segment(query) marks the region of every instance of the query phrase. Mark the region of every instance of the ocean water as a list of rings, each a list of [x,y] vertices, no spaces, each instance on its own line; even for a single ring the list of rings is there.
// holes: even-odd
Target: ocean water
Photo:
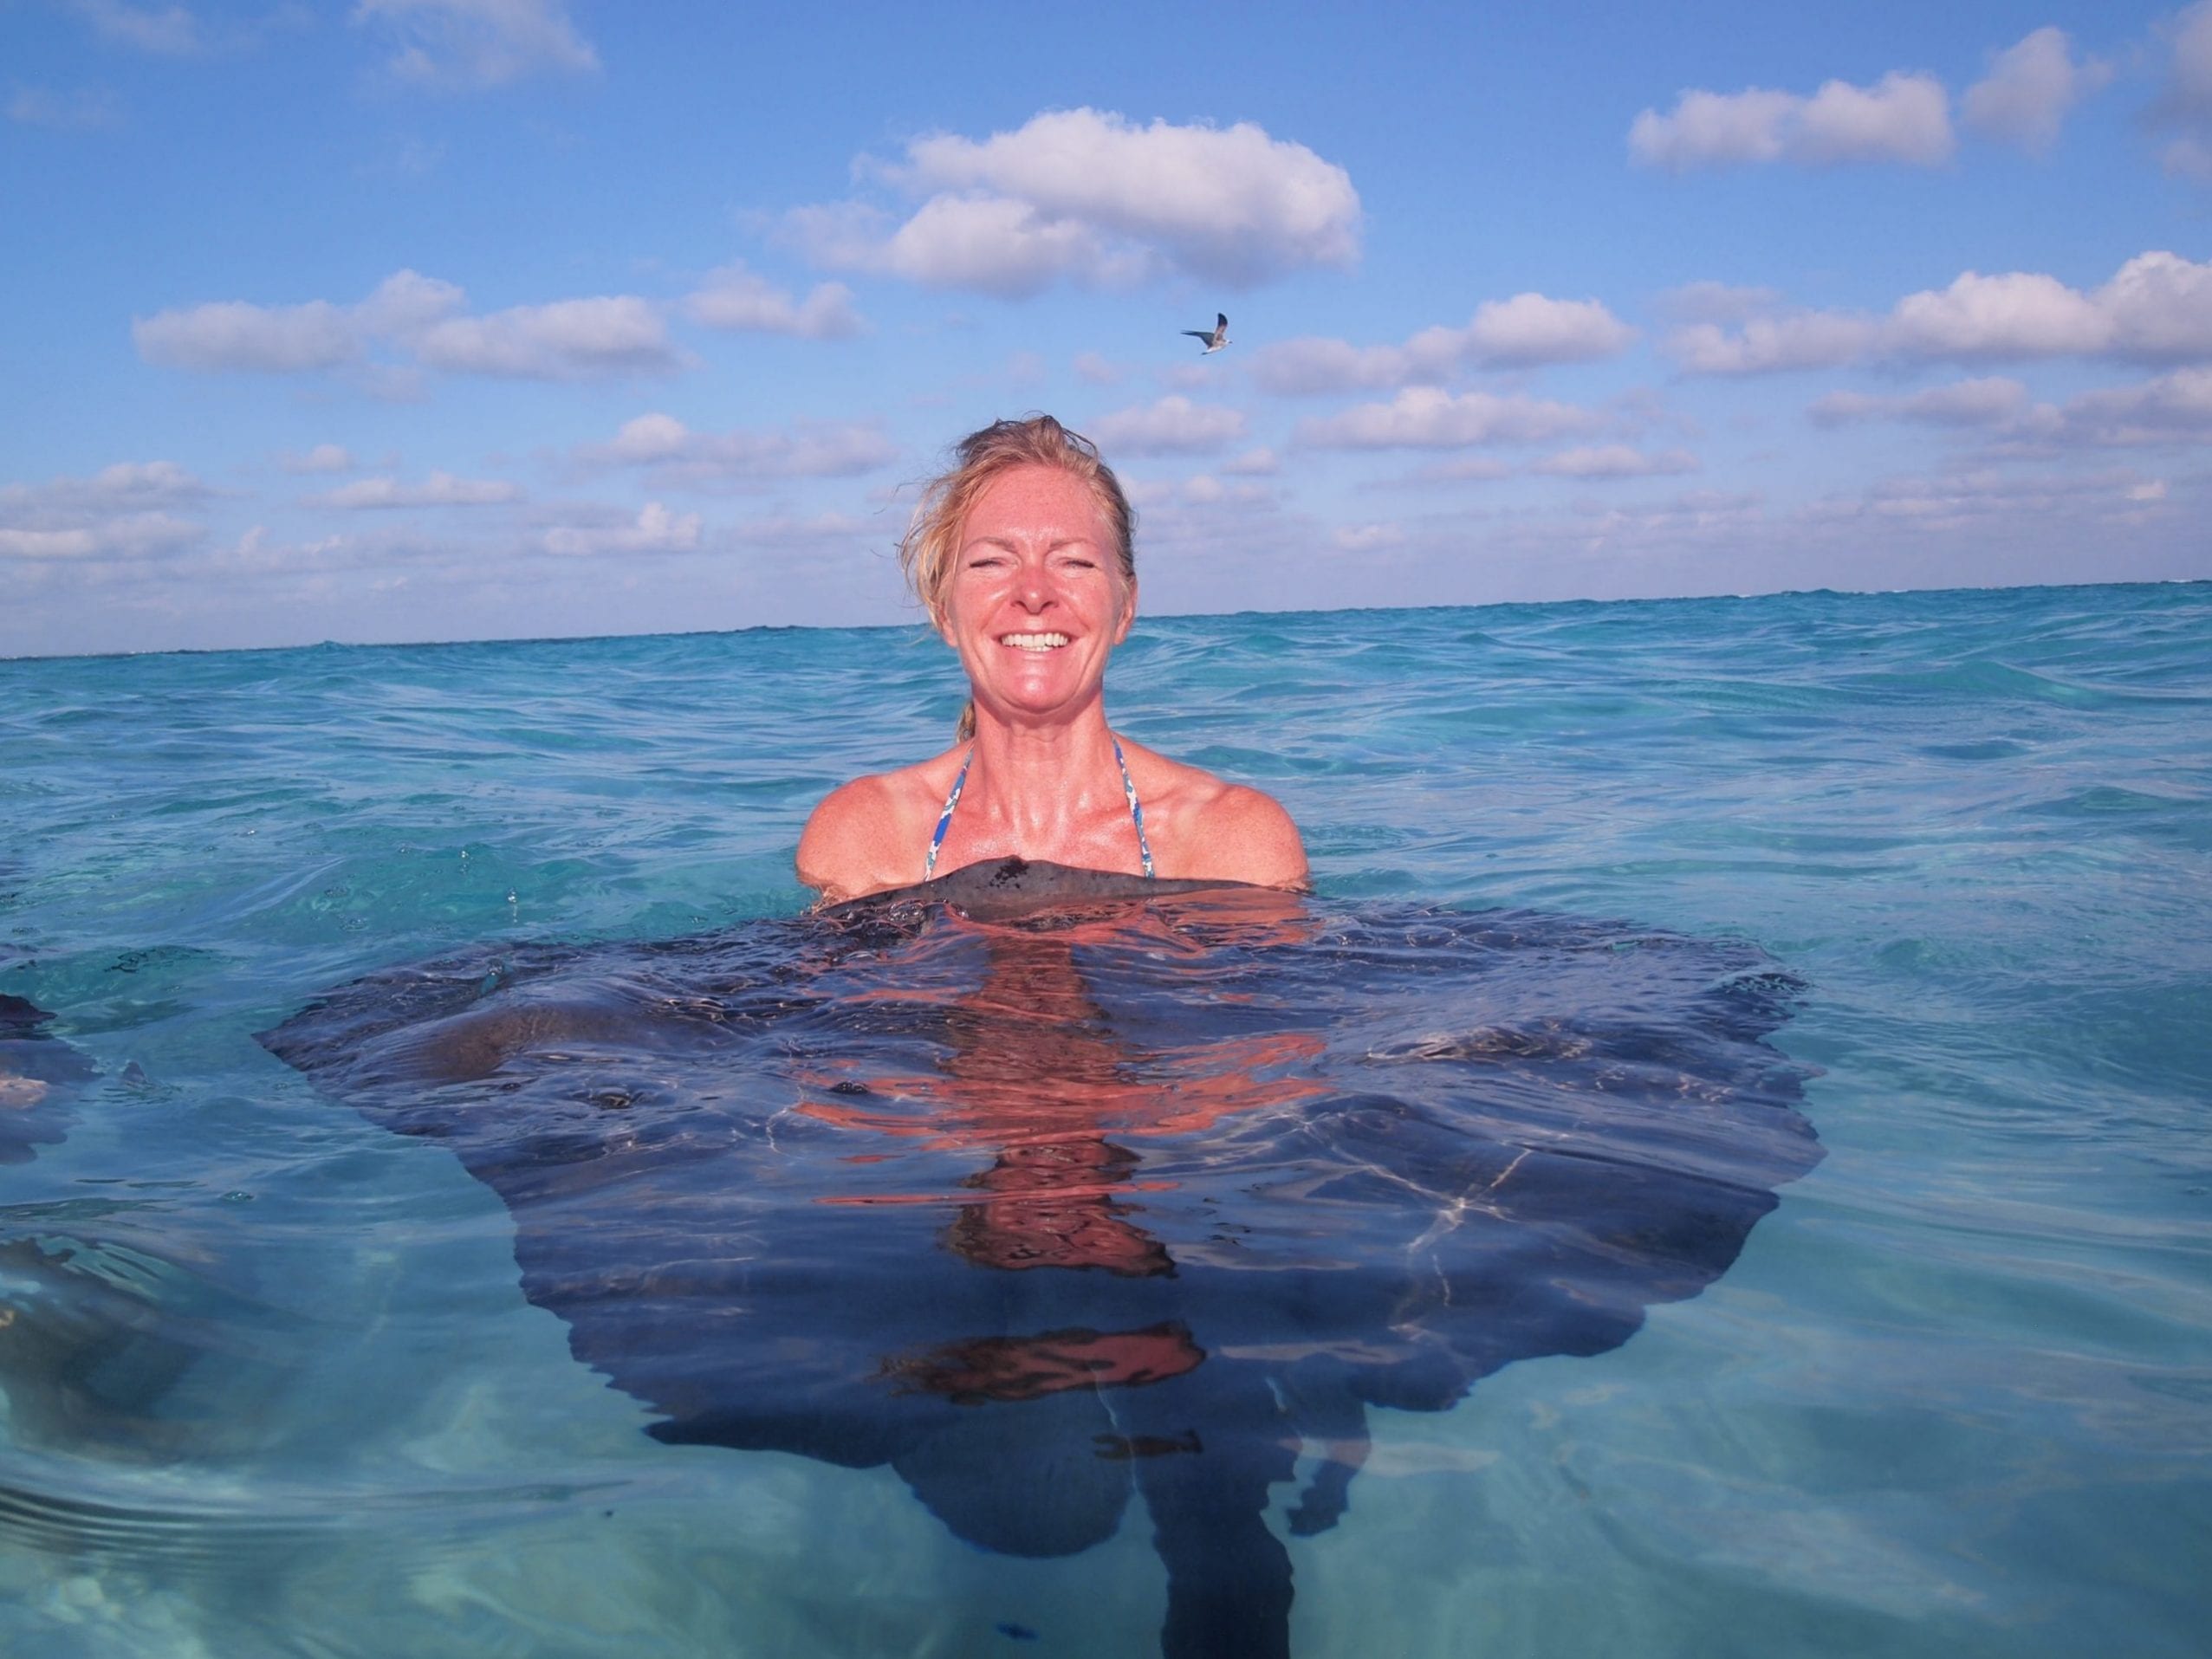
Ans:
[[[1445,1409],[1368,1409],[1370,1446],[1337,1524],[1308,1534],[1288,1523],[1326,1451],[1307,1444],[1266,1520],[1290,1562],[1292,1652],[2196,1654],[2212,1622],[2212,592],[2199,585],[1147,619],[1114,661],[1109,704],[1120,730],[1278,795],[1307,834],[1324,931],[1435,914],[1443,940],[1501,913],[1549,939],[1685,940],[1718,962],[1763,963],[1790,1006],[1762,1034],[1824,1156],[1772,1178],[1775,1200],[1702,1283],[1651,1299],[1624,1339],[1498,1364]],[[1143,1507],[1079,1552],[1028,1556],[977,1548],[889,1468],[655,1439],[656,1411],[575,1355],[572,1321],[522,1285],[530,1222],[433,1135],[398,1133],[255,1041],[335,985],[422,959],[769,935],[803,908],[789,857],[806,811],[835,781],[941,748],[962,694],[947,653],[911,629],[0,663],[0,991],[55,1016],[0,1046],[0,1648],[11,1655],[1158,1653],[1169,1591]],[[1433,972],[1439,1022],[1467,1003],[1407,927],[1389,1018]],[[1253,1066],[1270,1111],[1297,1093],[1297,1048]]]

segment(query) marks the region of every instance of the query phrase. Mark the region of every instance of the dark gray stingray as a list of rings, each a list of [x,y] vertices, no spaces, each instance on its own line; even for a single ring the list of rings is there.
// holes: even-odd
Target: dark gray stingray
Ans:
[[[1558,916],[1333,904],[1230,885],[1153,883],[1009,860],[814,915],[658,943],[495,947],[360,979],[310,1004],[262,1041],[380,1124],[442,1140],[513,1209],[524,1293],[567,1320],[574,1354],[653,1409],[662,1442],[785,1450],[853,1468],[889,1464],[960,1538],[1015,1555],[1072,1553],[1113,1533],[1132,1491],[1143,1496],[1170,1584],[1163,1649],[1173,1656],[1287,1653],[1291,1566],[1264,1513],[1302,1448],[1318,1455],[1289,1525],[1318,1533],[1345,1516],[1371,1405],[1443,1410],[1480,1377],[1524,1357],[1599,1354],[1627,1339],[1650,1305],[1693,1296],[1731,1265],[1754,1224],[1820,1155],[1798,1103],[1801,1073],[1765,1044],[1798,988],[1753,948]]]
[[[54,1015],[18,996],[0,992],[0,1164],[27,1163],[36,1157],[38,1145],[58,1144],[66,1138],[68,1122],[67,1102],[97,1073],[90,1062],[73,1046],[53,1038],[44,1029]]]
[[[201,1351],[178,1333],[200,1311],[177,1293],[185,1280],[165,1263],[101,1227],[99,1202],[0,1202],[0,1386],[14,1436],[140,1451],[160,1446],[172,1431],[154,1416]],[[55,1015],[20,997],[0,993],[0,1165],[25,1163],[66,1139],[84,1092],[99,1072],[84,1053],[46,1030]],[[16,1531],[23,1513],[49,1511],[51,1502],[0,1485],[0,1531]],[[170,1295],[148,1294],[156,1285]]]

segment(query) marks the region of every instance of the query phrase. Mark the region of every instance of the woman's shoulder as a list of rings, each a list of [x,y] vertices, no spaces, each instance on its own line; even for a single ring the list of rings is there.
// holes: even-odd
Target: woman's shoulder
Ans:
[[[1271,795],[1255,787],[1229,782],[1208,771],[1123,740],[1132,784],[1139,794],[1158,875],[1164,878],[1218,878],[1281,887],[1304,887],[1309,873],[1301,837],[1289,813]]]
[[[795,862],[800,881],[820,890],[826,903],[904,885],[918,879],[933,824],[966,750],[957,747],[915,765],[857,778],[834,789],[813,810],[800,839]]]

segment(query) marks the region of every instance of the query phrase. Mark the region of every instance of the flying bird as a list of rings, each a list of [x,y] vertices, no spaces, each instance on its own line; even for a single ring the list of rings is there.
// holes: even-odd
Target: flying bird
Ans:
[[[1228,336],[1228,320],[1225,314],[1217,314],[1216,326],[1211,331],[1194,330],[1181,331],[1185,334],[1203,341],[1203,354],[1210,354],[1220,350],[1229,343]]]

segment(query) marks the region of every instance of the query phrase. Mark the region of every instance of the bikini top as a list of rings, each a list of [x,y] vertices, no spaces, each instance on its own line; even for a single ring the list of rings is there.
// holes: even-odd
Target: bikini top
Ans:
[[[1144,876],[1151,879],[1154,875],[1154,865],[1145,834],[1141,806],[1117,736],[1109,733],[1137,836]],[[924,880],[931,879],[940,848],[962,794],[975,751],[971,747],[951,787],[932,835],[925,860]]]

